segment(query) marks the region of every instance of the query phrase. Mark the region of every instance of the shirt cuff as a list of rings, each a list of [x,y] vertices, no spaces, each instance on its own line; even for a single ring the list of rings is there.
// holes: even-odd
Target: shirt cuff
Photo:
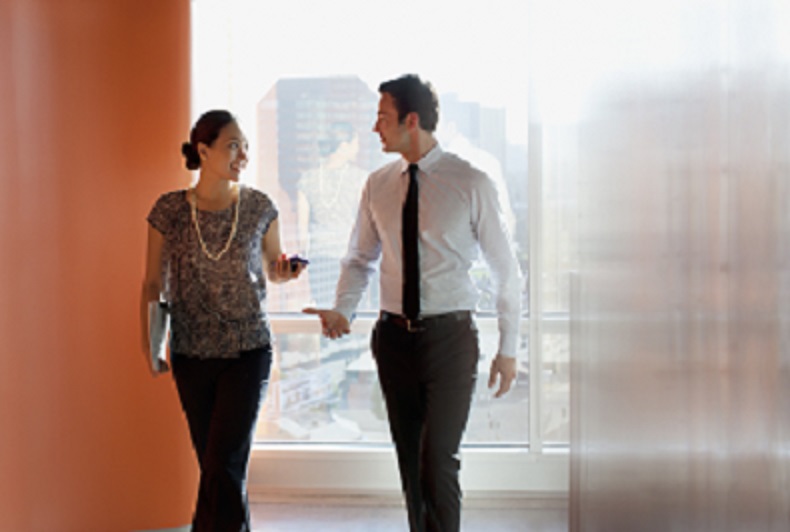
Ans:
[[[353,320],[355,316],[354,310],[354,306],[342,305],[337,305],[332,309],[337,312],[338,312],[344,316],[350,324]]]
[[[518,331],[504,331],[500,333],[500,338],[498,354],[510,357],[517,357]]]

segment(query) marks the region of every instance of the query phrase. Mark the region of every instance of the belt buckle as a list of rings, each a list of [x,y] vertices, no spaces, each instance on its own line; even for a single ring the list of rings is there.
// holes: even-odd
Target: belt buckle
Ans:
[[[418,320],[410,320],[409,318],[405,318],[406,324],[406,328],[408,332],[417,332],[424,331],[424,328],[413,325],[413,322]]]

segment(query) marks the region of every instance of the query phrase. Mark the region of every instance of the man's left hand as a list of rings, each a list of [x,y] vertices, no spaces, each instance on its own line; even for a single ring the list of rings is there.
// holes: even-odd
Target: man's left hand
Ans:
[[[508,392],[516,377],[517,369],[516,358],[498,354],[491,363],[490,376],[488,384],[489,389],[495,387],[498,378],[500,382],[499,388],[493,397],[499,398]]]

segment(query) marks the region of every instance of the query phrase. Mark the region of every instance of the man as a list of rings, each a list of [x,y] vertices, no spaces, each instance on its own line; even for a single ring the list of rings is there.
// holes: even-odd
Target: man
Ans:
[[[489,388],[499,383],[496,398],[508,392],[515,377],[521,281],[493,181],[487,175],[451,153],[443,152],[434,135],[438,119],[438,98],[431,85],[412,74],[381,83],[378,116],[374,127],[385,152],[399,153],[402,157],[372,173],[364,186],[357,218],[342,265],[334,309],[304,309],[308,313],[320,315],[324,335],[334,339],[349,332],[351,317],[367,285],[374,263],[380,259],[381,314],[372,334],[372,346],[395,445],[411,532],[456,532],[460,527],[459,449],[474,392],[479,349],[473,314],[479,296],[468,271],[481,249],[496,282],[500,339],[498,353],[492,362]]]

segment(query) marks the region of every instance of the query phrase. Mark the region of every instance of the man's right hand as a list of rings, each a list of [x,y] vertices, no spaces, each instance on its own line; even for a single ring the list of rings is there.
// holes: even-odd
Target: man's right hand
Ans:
[[[334,310],[326,309],[320,309],[309,307],[303,309],[302,313],[318,315],[321,322],[323,334],[331,339],[336,339],[341,337],[346,334],[350,333],[350,324],[343,314]]]

